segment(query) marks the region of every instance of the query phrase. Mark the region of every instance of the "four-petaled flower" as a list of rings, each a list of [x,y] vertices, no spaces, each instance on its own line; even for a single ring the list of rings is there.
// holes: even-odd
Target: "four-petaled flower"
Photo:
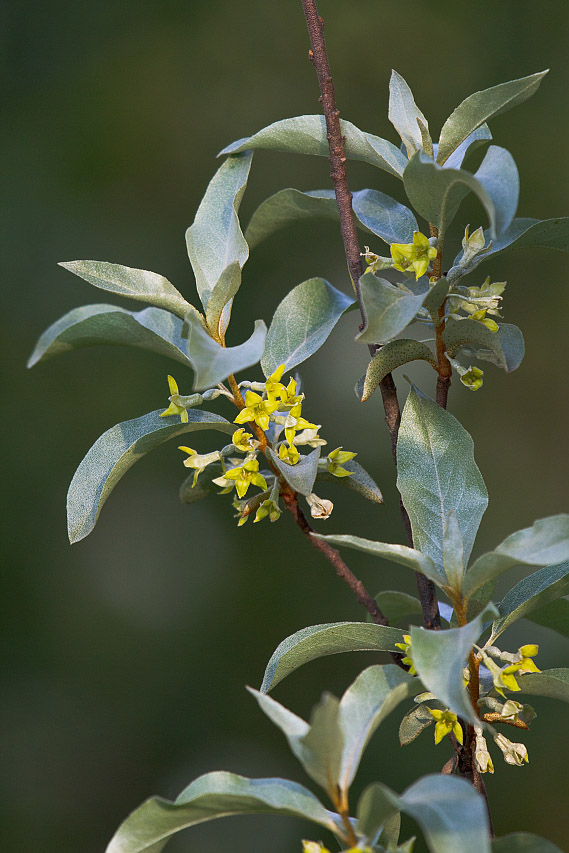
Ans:
[[[346,463],[351,460],[357,455],[355,452],[343,451],[341,446],[329,453],[327,457],[328,471],[333,475],[337,477],[345,477],[354,474],[342,466]]]
[[[404,653],[406,657],[403,657],[401,662],[407,666],[410,675],[417,675],[417,671],[414,665],[412,657],[412,642],[410,634],[405,634],[403,638],[404,642],[402,643],[395,643],[396,647],[400,648]]]
[[[173,398],[179,397],[179,388],[174,378],[169,374],[167,378],[171,395],[170,398],[170,405],[165,411],[160,414],[160,417],[163,417],[175,415],[179,415],[182,423],[187,423],[189,418],[186,408],[180,405],[173,400]]]
[[[293,445],[287,445],[283,442],[279,447],[278,455],[280,459],[290,465],[294,465],[298,463],[300,458],[299,450]]]
[[[235,487],[239,498],[243,498],[251,484],[255,485],[264,490],[268,487],[264,477],[259,472],[259,463],[257,459],[250,459],[245,461],[243,465],[230,469],[223,474],[224,481],[234,481]]]
[[[306,429],[318,429],[320,426],[309,422],[301,416],[301,403],[296,403],[290,410],[284,421],[285,429],[285,436],[289,444],[293,445],[296,432]]]
[[[471,366],[463,372],[459,371],[461,373],[460,378],[461,383],[471,390],[476,391],[483,385],[483,381],[484,371],[475,366]]]
[[[192,487],[195,487],[200,473],[209,465],[222,459],[220,452],[216,451],[206,454],[199,454],[191,448],[186,446],[179,446],[179,449],[188,454],[188,458],[184,460],[183,464],[187,467],[195,470]]]
[[[251,433],[245,432],[243,428],[240,428],[233,433],[232,442],[235,448],[240,451],[247,453],[254,449],[252,442],[253,437]]]
[[[416,231],[413,236],[413,242],[409,244],[404,244],[392,243],[390,247],[391,255],[393,262],[393,267],[397,270],[404,272],[413,272],[418,279],[427,272],[430,262],[436,258],[437,254],[437,249],[431,246],[428,238],[420,232]]]
[[[442,711],[437,709],[431,709],[427,709],[436,721],[434,736],[435,744],[439,744],[445,736],[453,732],[458,742],[463,745],[463,733],[462,728],[457,718],[457,715],[449,710]]]
[[[279,401],[279,409],[283,406],[292,406],[300,402],[304,399],[304,395],[297,395],[297,382],[291,376],[287,387],[280,382],[285,368],[285,364],[281,364],[267,379],[265,385],[268,400],[271,402]]]
[[[268,429],[270,415],[278,409],[279,403],[275,401],[264,400],[260,395],[247,389],[245,396],[245,408],[242,409],[234,420],[234,423],[242,424],[249,422],[255,422],[264,432]]]

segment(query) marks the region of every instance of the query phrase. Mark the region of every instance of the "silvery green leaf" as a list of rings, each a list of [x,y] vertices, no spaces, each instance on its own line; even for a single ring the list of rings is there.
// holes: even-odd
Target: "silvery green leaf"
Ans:
[[[206,321],[208,328],[216,335],[224,336],[229,322],[233,298],[241,284],[241,267],[239,261],[234,261],[225,268],[211,291],[207,304]]]
[[[477,128],[489,119],[526,100],[535,92],[547,71],[497,85],[488,89],[476,92],[464,100],[453,112],[444,124],[440,135],[437,162],[442,165],[461,143]]]
[[[318,658],[340,653],[356,651],[384,651],[397,652],[396,643],[403,642],[403,630],[396,628],[388,627],[362,622],[338,622],[340,623],[321,624],[302,629],[281,642],[268,662],[260,690],[266,694],[285,678],[301,666]]]
[[[378,835],[382,827],[392,820],[395,816],[399,817],[398,802],[397,795],[381,783],[372,783],[365,788],[359,799],[357,806],[358,832],[367,840],[373,843]]]
[[[365,402],[370,398],[385,377],[396,368],[414,360],[425,360],[436,369],[436,361],[430,348],[424,343],[411,339],[399,339],[390,342],[381,347],[372,358],[366,371],[363,381],[361,401]]]
[[[354,303],[354,298],[343,293],[321,278],[311,278],[292,289],[277,307],[269,328],[261,361],[262,368],[266,377],[282,364],[288,369],[297,366],[316,352],[325,342],[339,319]]]
[[[488,502],[486,487],[474,459],[472,439],[455,417],[412,387],[403,410],[397,448],[398,474],[397,485],[411,522],[416,549],[429,556],[442,573],[443,560],[442,545],[445,520],[452,509],[455,513],[464,544],[464,560],[466,564],[470,555],[479,524]]]
[[[417,119],[421,120],[428,133],[428,124],[427,120],[416,104],[411,90],[404,78],[394,70],[392,70],[389,88],[389,104],[388,115],[389,119],[399,134],[410,158],[415,152],[424,148],[421,132]]]
[[[406,291],[371,273],[365,273],[360,280],[361,293],[365,317],[364,329],[356,336],[356,340],[365,343],[372,343],[385,344],[397,336],[411,323],[423,304],[425,294],[419,295]]]
[[[530,565],[539,566],[555,565],[569,559],[569,515],[561,514],[536,521],[532,526],[510,535],[494,550],[479,557],[467,571],[463,586],[463,596],[468,600],[475,591],[504,572],[516,565]]]
[[[418,674],[426,689],[435,695],[445,706],[462,718],[474,724],[480,724],[464,686],[463,671],[473,645],[479,637],[485,625],[498,611],[491,605],[471,622],[460,628],[438,631],[431,631],[415,626],[410,627],[413,662]]]
[[[513,157],[507,150],[499,146],[491,145],[474,176],[486,190],[494,204],[496,221],[495,226],[496,235],[501,234],[509,227],[516,213],[519,196],[519,174]]]
[[[341,791],[347,791],[354,780],[363,753],[372,736],[382,722],[399,703],[417,694],[422,688],[419,681],[393,664],[383,666],[375,665],[367,668],[358,676],[342,697],[339,704],[338,721],[343,737],[343,745],[338,783]]]
[[[76,349],[95,345],[112,344],[127,345],[151,351],[172,358],[188,367],[192,366],[186,353],[186,343],[181,334],[183,324],[181,319],[168,311],[152,307],[146,308],[138,312],[134,312],[112,305],[99,304],[86,306],[74,309],[62,317],[52,325],[41,335],[28,362],[28,367],[59,354]]]
[[[518,582],[506,595],[498,605],[499,616],[495,621],[492,627],[492,634],[490,642],[492,642],[506,630],[513,623],[535,609],[569,593],[569,562],[564,562],[557,565],[547,566]]]
[[[181,423],[177,417],[160,418],[160,409],[138,418],[118,424],[102,434],[85,456],[74,475],[68,491],[67,502],[68,534],[72,544],[86,537],[95,525],[102,507],[113,489],[129,468],[144,455],[169,439],[196,430],[215,429],[232,435],[235,427],[224,418],[216,414],[200,410],[188,410],[188,423]]]
[[[190,316],[186,318],[188,333],[188,357],[195,372],[193,387],[195,391],[210,388],[226,379],[229,375],[234,374],[256,364],[260,361],[264,348],[267,331],[265,324],[262,320],[255,321],[254,331],[249,339],[242,344],[234,347],[223,347],[215,341],[199,322]]]
[[[417,739],[418,736],[435,721],[426,704],[421,704],[408,711],[402,718],[399,729],[399,740],[401,745],[408,745]],[[429,707],[444,710],[444,706],[436,700],[429,701]]]
[[[348,489],[375,503],[383,504],[383,496],[378,486],[372,478],[363,467],[353,460],[343,463],[343,467],[348,471],[352,472],[350,476],[338,477],[328,471],[326,460],[320,460],[317,476],[317,482],[322,482],[331,483]]]
[[[221,151],[219,156],[250,150],[264,149],[289,153],[309,154],[329,157],[329,149],[325,117],[321,115],[305,115],[278,121],[264,128],[252,136],[238,140]],[[347,158],[369,163],[397,177],[401,177],[407,160],[402,152],[391,143],[379,137],[363,132],[350,122],[340,119],[341,132],[345,139],[345,153]]]
[[[95,286],[123,297],[130,298],[170,311],[183,319],[189,311],[199,315],[195,308],[187,302],[175,287],[164,277],[156,273],[105,262],[85,260],[81,261],[61,262],[59,265]]]
[[[543,838],[532,833],[521,832],[506,835],[499,838],[494,838],[492,842],[492,853],[562,853],[561,849],[551,842]]]
[[[486,252],[478,256],[469,267],[469,272],[486,260],[494,257],[502,252],[517,248],[546,248],[569,252],[569,217],[561,217],[545,220],[540,220],[529,218],[516,218],[506,230],[494,240],[491,248]],[[488,245],[491,236],[485,232],[486,241]],[[455,264],[459,263],[462,253],[455,260]]]
[[[367,189],[354,192],[352,201],[354,213],[358,222],[367,230],[389,244],[394,242],[405,243],[412,242],[414,232],[418,230],[418,225],[415,217],[410,209],[389,196],[376,190]]]
[[[555,631],[565,637],[569,637],[569,600],[566,598],[559,598],[525,614],[525,618],[537,624]]]
[[[461,169],[443,168],[420,151],[408,163],[403,176],[405,191],[415,210],[428,221],[437,226],[443,237],[458,210],[461,203],[469,192],[474,192],[486,210],[490,224],[490,233],[496,234],[496,213],[494,203],[488,191],[476,177]]]
[[[234,264],[230,277],[234,293],[240,284],[240,271],[248,257],[249,250],[239,224],[238,211],[246,186],[253,154],[248,152],[226,159],[210,182],[196,214],[193,224],[187,229],[186,236],[187,249],[196,280],[197,290],[203,306],[206,311],[214,289],[228,267]],[[227,274],[221,284],[222,289],[227,290]]]
[[[267,456],[293,490],[303,495],[307,496],[312,493],[318,467],[318,462],[320,455],[320,447],[318,447],[306,456],[302,457],[298,463],[294,465],[290,465],[282,460],[276,453],[267,447]]]
[[[492,134],[487,124],[483,124],[471,133],[454,151],[448,158],[445,163],[445,168],[460,168],[466,156],[483,144],[492,139]],[[435,146],[435,159],[439,146]]]
[[[252,779],[221,771],[202,775],[189,785],[174,802],[154,796],[132,812],[119,828],[107,848],[105,853],[160,853],[173,835],[182,830],[205,821],[237,814],[271,814],[286,815],[310,820],[335,833],[336,825],[332,815],[309,790],[294,782],[278,778]]]
[[[445,343],[448,354],[452,356],[461,347],[471,354],[483,360],[489,361],[509,373],[518,368],[525,353],[525,344],[522,332],[516,325],[501,323],[497,332],[493,332],[480,322],[469,318],[460,319],[448,318],[442,337]]]
[[[376,594],[375,599],[381,611],[391,623],[398,622],[408,617],[422,615],[422,611],[421,604],[418,598],[403,592],[390,590],[386,590]]]
[[[333,534],[335,535],[318,536],[334,545],[348,547],[401,564],[421,573],[440,586],[445,584],[446,580],[443,576],[442,571],[438,570],[429,556],[417,550],[403,545],[378,542],[351,535]]]
[[[520,687],[521,692],[531,695],[537,695],[569,702],[569,669],[565,668],[555,668],[536,673],[531,673],[520,675],[516,675],[516,679]]]
[[[456,516],[453,510],[450,510],[446,519],[443,536],[443,567],[451,588],[455,590],[460,594],[463,575],[465,570],[463,541]]]
[[[433,286],[430,289],[424,297],[423,306],[431,315],[432,317],[436,317],[439,309],[442,305],[449,291],[449,284],[445,277],[443,277]]]

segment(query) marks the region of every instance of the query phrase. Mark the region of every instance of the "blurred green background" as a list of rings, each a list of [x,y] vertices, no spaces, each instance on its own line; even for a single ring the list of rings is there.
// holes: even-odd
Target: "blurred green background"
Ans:
[[[224,145],[283,117],[320,111],[300,2],[164,0],[24,3],[11,1],[3,12],[7,115],[3,139],[4,223],[2,341],[5,349],[4,570],[5,681],[2,692],[4,851],[101,852],[120,821],[149,794],[171,797],[201,772],[216,769],[308,780],[243,686],[259,684],[270,653],[286,635],[317,622],[364,618],[348,591],[287,520],[236,529],[227,498],[185,508],[177,499],[184,472],[175,441],[141,461],[116,488],[93,535],[71,549],[66,539],[65,493],[73,472],[90,445],[109,426],[167,404],[167,360],[121,348],[84,350],[26,372],[24,365],[41,330],[80,303],[112,301],[56,265],[59,260],[95,257],[165,274],[192,302],[196,297],[183,239]],[[455,106],[472,91],[549,67],[551,71],[534,99],[491,123],[495,141],[514,152],[522,178],[519,214],[544,218],[568,213],[568,11],[567,0],[451,2],[321,0],[341,115],[362,128],[396,141],[386,117],[390,68],[406,76],[435,133]],[[490,267],[494,280],[508,279],[504,317],[524,328],[527,360],[510,378],[487,364],[485,388],[477,394],[453,386],[449,405],[471,433],[492,500],[475,549],[478,553],[537,518],[568,509],[567,255],[523,250]],[[356,318],[345,317],[326,346],[303,369],[307,416],[321,423],[330,445],[353,448],[384,489],[385,508],[330,490],[337,511],[320,529],[402,542],[387,435],[378,398],[361,407],[351,389],[365,367],[367,349],[353,342]],[[496,832],[531,829],[564,846],[569,835],[569,812],[560,807],[569,748],[566,707],[535,699],[539,717],[527,738],[532,763],[520,770],[496,761],[496,776],[488,780]],[[290,287],[313,275],[325,275],[336,287],[349,288],[338,233],[331,223],[287,230],[259,248],[249,261],[235,310],[230,343],[242,342],[258,316],[267,320]],[[196,828],[172,843],[171,850],[299,852],[299,837],[319,838],[319,830],[288,819],[235,818]],[[353,795],[378,778],[400,791],[419,775],[441,768],[449,747],[434,747],[431,733],[401,751],[394,714],[369,747]],[[263,197],[287,185],[309,190],[329,186],[327,161],[259,152],[241,211],[244,223]],[[305,715],[324,689],[340,694],[372,656],[353,654],[312,663],[278,688],[276,698]],[[348,561],[373,593],[384,587],[414,591],[412,574],[353,552]],[[528,623],[519,623],[507,644],[541,641],[540,666],[567,665],[569,642]],[[371,167],[350,164],[351,188],[375,187],[402,198],[401,184]],[[480,207],[465,205],[458,221],[475,227],[483,221]],[[192,443],[203,450],[216,448],[219,436],[205,433]],[[432,394],[429,374],[407,369]],[[186,394],[192,377],[173,371]]]

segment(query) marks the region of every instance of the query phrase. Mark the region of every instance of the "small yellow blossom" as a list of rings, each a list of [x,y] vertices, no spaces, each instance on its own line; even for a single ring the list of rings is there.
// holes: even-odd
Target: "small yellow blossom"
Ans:
[[[354,474],[342,466],[353,458],[358,454],[354,452],[342,451],[342,445],[329,453],[327,457],[328,471],[336,477],[345,477]]]
[[[404,642],[402,643],[395,643],[395,645],[403,651],[405,655],[402,659],[402,663],[408,667],[408,671],[410,675],[416,675],[417,672],[412,659],[412,642],[410,634],[405,634],[403,638]]]
[[[208,454],[199,454],[191,448],[186,446],[179,446],[178,449],[188,454],[188,458],[183,461],[184,467],[192,468],[195,472],[191,488],[195,487],[200,473],[202,473],[208,465],[221,460],[221,455],[219,451],[214,451]]]
[[[170,405],[165,411],[160,414],[160,417],[165,417],[175,415],[179,415],[182,423],[187,423],[189,418],[186,408],[176,403],[172,398],[180,396],[178,386],[174,378],[170,375],[167,376],[170,392]]]
[[[253,445],[251,441],[253,437],[252,433],[245,432],[243,428],[240,428],[233,433],[232,440],[234,447],[243,452],[249,452],[253,449]]]
[[[268,488],[264,477],[258,472],[259,468],[259,463],[257,459],[249,459],[242,465],[231,469],[225,472],[223,476],[224,480],[235,481],[235,487],[239,498],[243,498],[251,484],[255,485],[264,490]]]
[[[280,382],[286,365],[283,363],[269,376],[267,377],[265,385],[268,398],[273,403],[277,396],[284,387]]]
[[[294,465],[298,463],[300,458],[299,450],[293,445],[286,445],[283,443],[279,446],[279,450],[278,454],[280,459],[290,465]]]
[[[486,317],[487,309],[482,309],[472,313],[471,318],[481,323],[488,328],[491,332],[496,333],[499,329],[498,324],[493,320],[488,317]]]
[[[504,689],[516,692],[520,690],[515,674],[534,673],[541,672],[532,659],[539,652],[539,647],[535,644],[528,644],[519,648],[517,654],[502,653],[491,647],[485,650],[510,661],[507,665],[501,668],[485,654],[484,662],[492,675],[494,686],[497,692],[505,698]]]
[[[484,371],[475,366],[471,366],[463,372],[459,370],[460,376],[460,382],[473,391],[479,390],[483,384]]]
[[[391,243],[390,250],[394,268],[403,272],[414,272],[417,280],[427,272],[430,262],[436,258],[437,254],[437,249],[431,246],[427,237],[420,232],[416,231],[413,236],[413,242],[410,244],[405,244]]]
[[[306,429],[319,429],[318,425],[311,423],[301,416],[301,403],[297,403],[291,408],[289,413],[286,417],[284,422],[285,428],[285,434],[287,441],[291,446],[294,442],[296,432]]]
[[[278,409],[278,402],[272,402],[268,400],[264,400],[260,395],[247,389],[245,396],[245,408],[241,410],[233,422],[240,424],[250,422],[254,422],[264,431],[268,430],[270,415]]]
[[[299,446],[307,445],[314,448],[325,445],[328,443],[318,435],[318,431],[321,425],[317,425],[314,429],[305,429],[295,435],[293,441],[294,445]]]
[[[463,745],[463,733],[462,728],[457,718],[457,715],[449,710],[442,711],[437,709],[433,709],[427,708],[427,709],[436,721],[434,736],[435,744],[440,743],[442,739],[452,731],[460,744]]]
[[[255,524],[268,516],[271,522],[275,522],[280,518],[282,511],[276,502],[272,498],[268,498],[259,506],[254,521]]]
[[[360,254],[366,262],[367,266],[365,272],[376,273],[384,269],[389,269],[393,267],[393,263],[392,258],[383,257],[378,255],[370,250],[369,246],[364,246],[365,251]]]
[[[304,840],[302,841],[303,847],[303,853],[331,853],[322,843]]]

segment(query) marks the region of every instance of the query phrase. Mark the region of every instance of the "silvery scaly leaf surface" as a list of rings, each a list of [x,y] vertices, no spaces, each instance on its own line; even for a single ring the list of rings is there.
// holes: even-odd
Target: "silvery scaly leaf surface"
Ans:
[[[186,318],[188,358],[195,372],[193,390],[197,391],[213,387],[227,378],[230,374],[234,374],[254,365],[260,361],[264,349],[267,332],[265,323],[261,320],[255,321],[254,331],[249,339],[242,344],[234,347],[223,347],[214,340],[199,322],[190,316]]]
[[[541,220],[529,218],[515,218],[505,231],[492,241],[492,245],[489,250],[478,256],[469,267],[469,273],[482,263],[505,251],[518,248],[543,248],[569,252],[569,217],[560,217],[546,220]],[[491,238],[490,233],[485,232],[486,245],[489,246]],[[455,265],[459,263],[463,253],[461,252],[454,261]]]
[[[356,340],[367,344],[371,343],[386,344],[403,331],[414,319],[417,313],[422,307],[428,291],[418,295],[398,287],[390,282],[367,271],[360,279],[360,286],[365,319],[364,329],[356,336]]]
[[[491,643],[516,621],[532,611],[569,593],[569,561],[557,565],[547,566],[518,582],[506,595],[498,605],[499,616],[495,621],[492,627]]]
[[[391,75],[389,89],[389,102],[388,115],[389,119],[399,134],[410,158],[415,152],[424,149],[421,131],[417,120],[419,118],[428,132],[428,124],[427,120],[416,104],[411,90],[404,78],[393,70]]]
[[[493,332],[482,323],[468,318],[457,320],[453,318],[448,318],[442,337],[449,355],[453,356],[458,349],[463,348],[467,353],[483,360],[489,361],[509,373],[518,368],[525,354],[525,344],[522,332],[518,327],[512,324],[500,323],[497,332]]]
[[[566,637],[569,637],[569,600],[566,598],[559,598],[544,605],[540,605],[537,609],[525,614],[524,617],[534,623],[553,630]]]
[[[525,694],[542,696],[559,700],[569,703],[569,669],[565,668],[547,669],[539,673],[529,673],[522,675],[516,675],[516,680],[520,687],[521,692]]]
[[[336,485],[355,492],[368,500],[378,504],[383,504],[383,496],[378,486],[373,479],[361,465],[353,460],[349,460],[344,463],[342,467],[351,472],[350,476],[338,477],[328,471],[326,460],[320,459],[319,464],[316,481]]]
[[[485,189],[492,200],[495,210],[495,230],[496,236],[502,234],[510,225],[516,213],[519,196],[519,174],[513,157],[507,150],[499,146],[491,145],[474,176]]]
[[[302,457],[297,464],[291,465],[285,462],[271,449],[267,448],[267,456],[293,490],[305,496],[309,496],[312,492],[318,468],[318,462],[320,455],[320,447],[318,447],[306,456]]]
[[[366,402],[372,395],[386,376],[398,367],[415,360],[424,360],[436,368],[436,362],[432,350],[424,343],[411,339],[399,339],[390,342],[381,347],[371,360],[366,371],[362,384],[361,401]]]

